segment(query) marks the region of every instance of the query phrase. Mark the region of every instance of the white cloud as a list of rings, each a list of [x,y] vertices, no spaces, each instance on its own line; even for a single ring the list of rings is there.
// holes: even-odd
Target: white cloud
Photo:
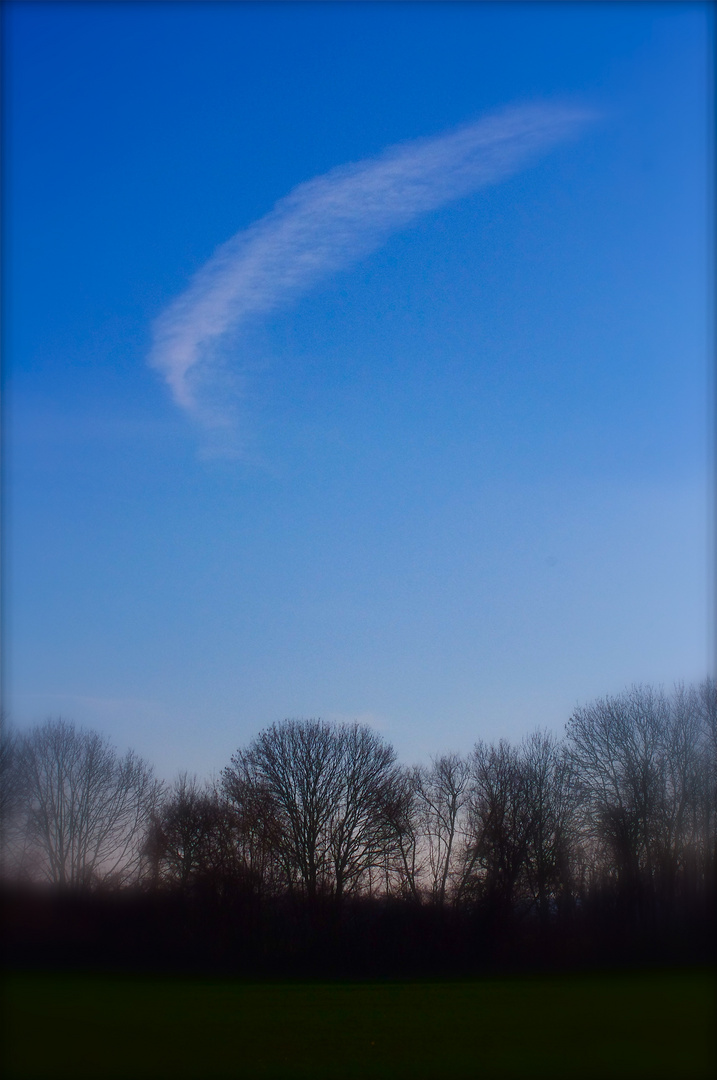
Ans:
[[[249,319],[279,308],[335,271],[348,266],[380,246],[391,233],[407,225],[419,215],[514,173],[542,152],[577,132],[592,115],[583,110],[562,106],[534,105],[509,108],[435,137],[423,138],[391,146],[374,158],[341,166],[294,188],[268,214],[221,245],[192,280],[188,288],[156,319],[150,363],[164,375],[178,406],[199,414],[199,387],[206,385],[217,359],[217,344],[227,331],[235,331]]]

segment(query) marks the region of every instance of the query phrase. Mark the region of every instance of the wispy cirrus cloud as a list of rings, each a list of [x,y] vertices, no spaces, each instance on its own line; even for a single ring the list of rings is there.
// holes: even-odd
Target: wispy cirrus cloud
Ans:
[[[593,115],[582,109],[553,105],[527,105],[509,108],[440,135],[396,144],[370,159],[344,165],[297,186],[265,216],[223,243],[192,279],[187,289],[156,319],[150,363],[164,375],[177,405],[201,415],[200,389],[210,378],[220,339],[254,317],[279,309],[329,275],[356,262],[420,215],[509,176],[558,143],[577,133]]]

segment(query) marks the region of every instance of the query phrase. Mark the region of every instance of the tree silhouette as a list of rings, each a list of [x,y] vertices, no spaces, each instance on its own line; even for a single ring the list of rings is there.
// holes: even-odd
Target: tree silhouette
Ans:
[[[224,790],[232,797],[240,810],[249,802],[258,802],[263,806],[268,836],[273,843],[288,886],[313,898],[322,893],[331,893],[338,898],[360,886],[371,869],[380,867],[387,849],[395,839],[391,810],[397,798],[401,775],[393,749],[369,728],[357,724],[338,726],[318,720],[288,720],[264,730],[246,750],[237,751],[223,776]]]
[[[17,781],[22,794],[20,809],[24,847],[23,858],[26,871],[62,886],[84,886],[103,881],[121,884],[137,878],[141,869],[144,836],[161,790],[150,767],[131,750],[120,758],[108,740],[97,733],[76,728],[72,723],[61,719],[48,721],[18,739],[16,759]]]

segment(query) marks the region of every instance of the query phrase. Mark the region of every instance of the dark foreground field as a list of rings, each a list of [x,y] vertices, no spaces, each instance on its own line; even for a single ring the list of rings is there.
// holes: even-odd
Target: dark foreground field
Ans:
[[[3,1010],[5,1077],[142,1077],[373,1078],[549,1077],[709,1077],[715,1070],[715,979],[710,973],[681,971],[644,974],[498,977],[469,982],[351,983],[255,983],[197,979],[24,974],[5,977]]]

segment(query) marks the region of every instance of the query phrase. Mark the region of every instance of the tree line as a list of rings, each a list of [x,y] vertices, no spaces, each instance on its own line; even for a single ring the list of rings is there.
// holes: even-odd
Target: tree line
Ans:
[[[356,912],[360,904],[444,913],[444,917],[476,919],[495,936],[526,926],[545,930],[601,922],[632,932],[665,932],[709,910],[714,897],[717,848],[717,682],[709,679],[698,685],[677,687],[670,693],[643,685],[575,709],[562,737],[537,730],[518,743],[478,741],[469,754],[438,754],[427,766],[405,767],[387,741],[366,725],[290,719],[269,726],[236,753],[213,784],[183,773],[171,786],[158,783],[150,766],[131,751],[120,757],[106,738],[62,720],[50,721],[24,734],[4,732],[0,756],[2,772],[3,874],[5,882],[48,883],[66,890],[121,891],[184,899],[236,911],[321,908]]]

